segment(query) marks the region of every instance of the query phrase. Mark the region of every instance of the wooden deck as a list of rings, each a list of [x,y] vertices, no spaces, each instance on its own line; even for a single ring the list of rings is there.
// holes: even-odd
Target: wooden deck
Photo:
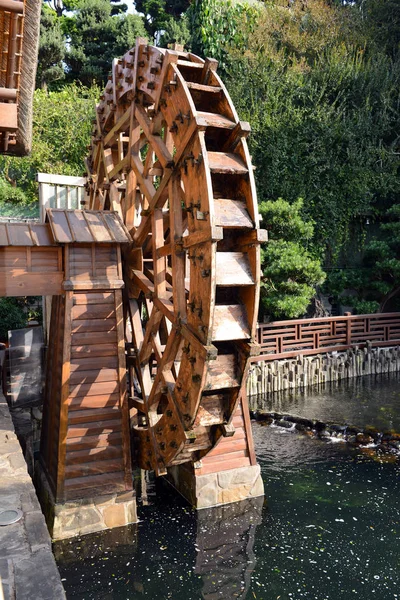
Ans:
[[[400,344],[400,313],[383,313],[363,315],[280,321],[260,324],[258,330],[258,342],[261,348],[261,352],[259,356],[253,358],[252,361],[268,361],[294,357],[300,355],[310,355],[338,351],[344,351],[351,348],[364,346],[369,342],[373,347],[394,346]]]

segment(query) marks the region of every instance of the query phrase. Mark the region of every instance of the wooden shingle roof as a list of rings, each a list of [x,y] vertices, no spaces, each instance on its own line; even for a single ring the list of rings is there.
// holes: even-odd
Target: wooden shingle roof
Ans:
[[[103,211],[68,210],[56,209],[47,209],[46,220],[50,225],[55,242],[64,244],[75,243],[127,243],[132,241],[130,234],[120,218],[116,212]]]
[[[132,241],[131,236],[116,212],[96,211],[47,209],[46,223],[25,222],[21,223],[0,223],[0,247],[11,246],[54,246],[59,244],[82,243],[128,243]]]
[[[0,223],[0,247],[9,246],[52,246],[56,245],[52,234],[48,224],[32,223]]]

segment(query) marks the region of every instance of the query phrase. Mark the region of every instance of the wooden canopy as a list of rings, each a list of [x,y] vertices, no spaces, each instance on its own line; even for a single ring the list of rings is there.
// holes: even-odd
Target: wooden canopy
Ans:
[[[58,244],[83,243],[127,243],[131,241],[129,233],[117,214],[112,212],[73,210],[61,210],[47,209],[47,222],[43,224],[35,223],[0,223],[0,247],[9,246],[53,246]]]
[[[41,2],[37,0],[0,0],[0,152],[18,155],[25,155],[30,151],[32,130],[32,105],[37,63],[40,23]]]
[[[49,222],[54,239],[58,243],[65,244],[76,243],[126,243],[132,241],[129,232],[116,212],[52,209],[48,209],[46,219]]]

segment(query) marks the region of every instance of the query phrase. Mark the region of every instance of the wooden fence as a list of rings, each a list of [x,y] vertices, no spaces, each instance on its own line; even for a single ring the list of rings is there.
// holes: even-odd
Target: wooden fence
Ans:
[[[384,313],[363,315],[280,321],[259,324],[258,333],[258,342],[261,347],[261,354],[252,360],[270,360],[337,351],[343,351],[356,346],[363,347],[369,342],[376,347],[393,346],[400,345],[400,313]]]

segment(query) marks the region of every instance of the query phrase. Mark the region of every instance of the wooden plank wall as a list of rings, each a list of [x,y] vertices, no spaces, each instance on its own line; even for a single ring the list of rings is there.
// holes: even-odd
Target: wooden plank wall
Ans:
[[[121,305],[121,291],[94,292],[74,292],[72,300],[69,390],[66,400],[68,415],[65,446],[65,498],[69,499],[74,497],[127,489],[131,489],[129,438],[126,434],[126,430],[129,426],[125,413],[126,397],[126,384],[124,375],[120,373],[119,356],[118,315]]]
[[[219,472],[252,465],[256,464],[249,412],[247,405],[247,401],[242,399],[239,403],[233,418],[232,423],[235,428],[235,434],[231,437],[222,437],[214,448],[202,459],[200,468],[195,470],[196,475],[201,475]]]
[[[61,247],[51,247],[8,246],[0,248],[0,296],[51,295],[60,294],[62,290],[63,272]]]
[[[70,277],[75,280],[83,280],[105,278],[112,280],[118,279],[118,269],[117,246],[109,244],[99,245],[77,244],[70,247]]]
[[[47,390],[45,402],[41,454],[41,460],[57,502],[132,489],[129,423],[126,387],[126,375],[122,302],[122,293],[120,289],[78,290],[65,291],[64,295],[53,299],[50,333],[47,380]],[[115,247],[96,248],[92,255],[92,249],[89,245],[90,257],[87,262],[87,252],[69,252],[69,258],[79,267],[68,266],[75,269],[74,276],[82,275],[86,282],[89,271],[93,277],[93,266],[99,277],[107,276],[112,286],[112,278],[120,275]],[[81,260],[76,262],[78,254]]]

